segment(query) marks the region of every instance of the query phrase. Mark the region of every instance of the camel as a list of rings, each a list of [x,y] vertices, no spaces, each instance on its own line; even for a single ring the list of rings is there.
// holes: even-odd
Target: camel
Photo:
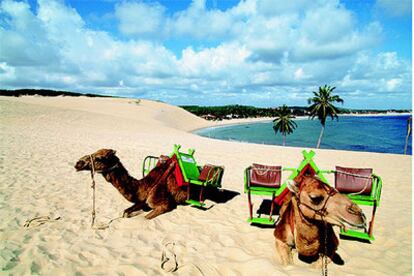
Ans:
[[[77,171],[92,170],[92,161],[94,172],[101,173],[108,183],[109,182],[122,194],[124,198],[135,204],[127,209],[123,212],[123,217],[132,217],[139,211],[145,207],[149,207],[153,210],[144,217],[147,219],[152,219],[164,213],[171,211],[179,204],[184,203],[187,198],[187,192],[178,186],[175,178],[172,172],[175,165],[170,158],[161,158],[159,164],[146,176],[140,180],[133,178],[124,167],[116,155],[116,151],[111,149],[101,149],[92,154],[81,157],[74,166]]]
[[[362,211],[356,204],[333,188],[326,184],[317,177],[305,176],[299,176],[292,180],[287,180],[287,186],[290,192],[287,195],[280,210],[278,222],[274,231],[274,235],[276,240],[276,247],[283,265],[293,264],[292,248],[296,247],[300,259],[312,263],[317,267],[323,263],[320,254],[327,256],[329,261],[338,261],[338,257],[343,262],[336,253],[339,243],[332,226],[346,227],[348,225],[355,228],[366,228],[366,220]]]

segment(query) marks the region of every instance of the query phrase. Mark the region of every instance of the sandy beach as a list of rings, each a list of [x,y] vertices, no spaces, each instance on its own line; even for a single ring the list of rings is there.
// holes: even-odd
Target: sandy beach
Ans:
[[[253,162],[295,167],[302,161],[301,148],[251,144],[214,140],[192,134],[191,130],[219,125],[199,118],[177,107],[162,103],[144,100],[105,98],[63,97],[0,97],[0,272],[6,275],[158,275],[169,274],[160,268],[160,258],[166,242],[174,242],[178,265],[175,275],[318,275],[322,272],[296,259],[294,265],[285,267],[280,264],[274,244],[273,229],[251,226],[246,221],[248,214],[247,199],[243,192],[243,170]],[[141,178],[141,166],[145,156],[171,153],[174,144],[181,144],[183,149],[194,148],[197,161],[202,164],[209,163],[225,166],[223,188],[240,194],[226,202],[217,204],[207,200],[208,210],[202,210],[188,206],[181,206],[152,220],[146,220],[143,213],[135,217],[114,220],[106,230],[94,230],[90,228],[92,197],[91,180],[89,172],[76,172],[73,166],[80,157],[102,148],[112,148],[133,177]],[[375,240],[371,244],[341,239],[338,253],[344,261],[344,265],[328,264],[329,275],[412,275],[412,156],[328,150],[316,150],[315,161],[321,169],[334,169],[335,165],[355,167],[371,167],[383,180],[381,204],[377,212],[374,230]],[[130,204],[99,174],[96,178],[97,223],[105,223],[120,216]],[[25,221],[38,216],[48,216],[52,219],[39,226],[24,227]],[[371,209],[364,209],[369,218]],[[261,198],[255,198],[256,208]]]

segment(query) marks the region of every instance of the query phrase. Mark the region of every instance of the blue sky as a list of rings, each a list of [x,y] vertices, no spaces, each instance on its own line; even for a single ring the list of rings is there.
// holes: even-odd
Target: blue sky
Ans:
[[[307,105],[307,100],[318,87],[325,84],[338,87],[335,92],[345,100],[344,108],[411,108],[412,88],[411,1],[381,0],[364,1],[306,0],[279,1],[273,0],[175,0],[151,1],[133,0],[117,1],[111,0],[79,1],[41,0],[19,1],[1,0],[0,8],[0,87],[9,89],[20,88],[44,88],[154,99],[176,104],[220,105],[225,104],[244,104],[260,106]]]

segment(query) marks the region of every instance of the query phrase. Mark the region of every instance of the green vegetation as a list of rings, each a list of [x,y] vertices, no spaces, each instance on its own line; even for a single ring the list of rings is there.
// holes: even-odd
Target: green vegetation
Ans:
[[[320,148],[320,144],[322,139],[325,127],[327,117],[329,116],[333,120],[334,118],[338,119],[339,110],[334,105],[334,103],[343,103],[344,101],[337,95],[332,94],[333,90],[337,87],[331,87],[326,85],[319,88],[319,92],[313,92],[314,97],[308,99],[308,103],[311,104],[309,108],[310,112],[310,118],[313,119],[317,116],[322,126],[319,138],[317,144],[316,148]]]
[[[283,138],[283,146],[287,145],[286,144],[286,135],[293,133],[293,130],[296,129],[297,125],[293,120],[296,116],[293,116],[291,111],[286,104],[277,109],[277,113],[276,117],[273,121],[273,129],[276,135],[279,131],[282,134]]]
[[[44,96],[73,96],[100,97],[113,97],[111,96],[100,95],[87,93],[86,94],[73,92],[63,91],[59,91],[44,89],[24,89],[10,90],[0,89],[0,96],[12,96],[16,97],[25,96],[31,96],[35,95]]]
[[[185,106],[179,106],[182,108],[196,115],[204,118],[210,120],[218,120],[238,118],[272,117],[273,118],[277,116],[277,108],[261,108],[250,106],[237,105],[215,106],[203,106],[187,105]],[[338,114],[384,114],[388,112],[399,113],[408,113],[412,110],[401,110],[391,109],[387,110],[373,109],[352,109],[338,108]],[[309,116],[310,114],[308,107],[294,106],[290,106],[289,108],[294,116]]]
[[[180,106],[190,112],[198,116],[211,120],[218,120],[238,118],[271,117],[276,117],[278,113],[277,108],[260,108],[252,106],[234,105],[229,105],[225,106]],[[290,107],[292,115],[298,116],[302,116],[307,115],[307,107]]]

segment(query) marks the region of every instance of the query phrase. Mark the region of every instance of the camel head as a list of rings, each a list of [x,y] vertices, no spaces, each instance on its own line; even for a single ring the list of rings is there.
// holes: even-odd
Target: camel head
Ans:
[[[91,171],[92,169],[91,163],[93,159],[93,162],[95,171],[100,173],[105,172],[110,170],[119,164],[119,159],[115,155],[116,151],[111,149],[101,149],[89,155],[86,155],[80,158],[75,165],[75,169],[78,171],[88,170]]]
[[[287,184],[288,188],[294,195],[298,204],[298,208],[306,219],[324,221],[330,224],[342,227],[362,228],[366,228],[366,219],[361,209],[347,197],[341,194],[335,189],[326,184],[317,177],[303,176],[299,176],[292,180],[288,180]]]

